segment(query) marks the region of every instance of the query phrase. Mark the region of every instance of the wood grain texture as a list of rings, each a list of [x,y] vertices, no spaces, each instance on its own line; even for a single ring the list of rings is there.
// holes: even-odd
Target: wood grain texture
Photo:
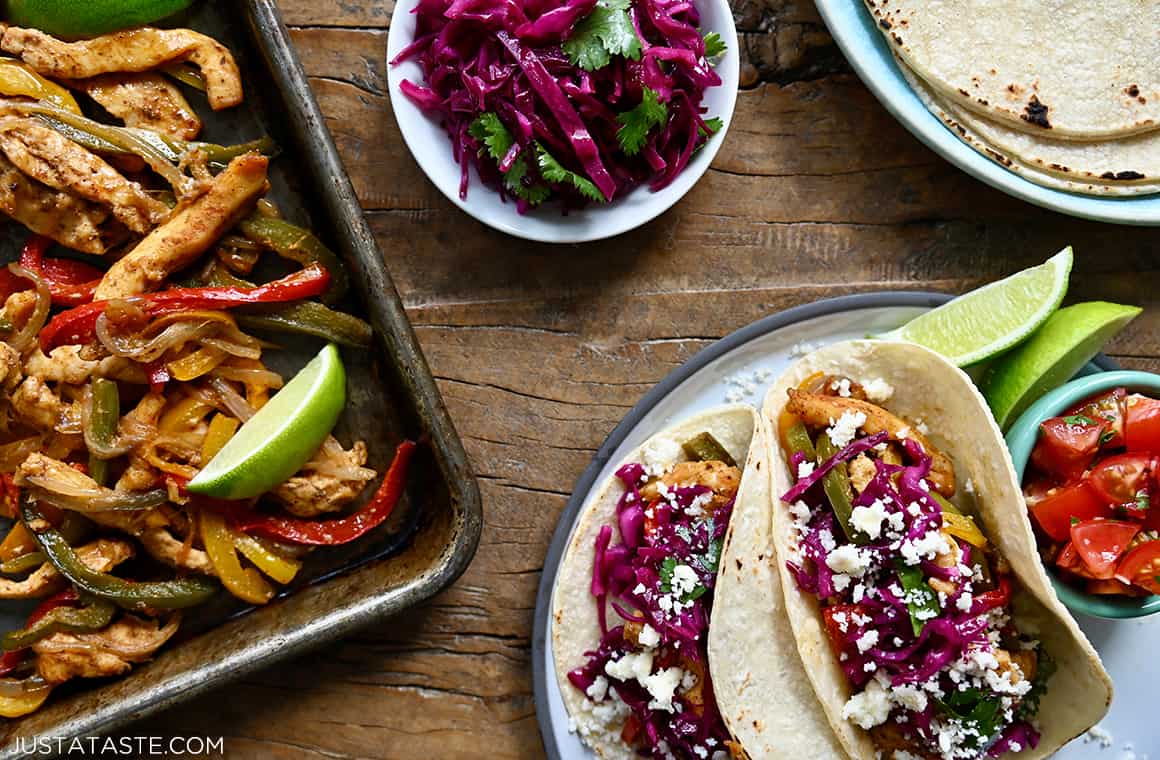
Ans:
[[[280,0],[304,63],[475,468],[484,498],[485,530],[477,559],[462,580],[428,605],[335,646],[148,721],[131,733],[225,734],[228,756],[240,758],[534,758],[542,756],[532,700],[530,645],[535,591],[548,541],[568,493],[602,440],[646,389],[711,341],[765,314],[824,297],[889,288],[961,291],[1040,261],[1070,242],[1077,250],[1071,300],[1104,299],[1138,303],[1148,310],[1110,348],[1127,366],[1160,370],[1160,264],[1152,231],[1110,227],[1062,217],[1005,197],[949,166],[900,128],[850,72],[808,0],[736,0],[735,7],[744,48],[743,86],[735,121],[714,166],[688,197],[659,219],[626,236],[591,245],[553,247],[519,241],[491,231],[456,209],[428,183],[400,141],[386,93],[384,53],[392,3],[382,0]]]

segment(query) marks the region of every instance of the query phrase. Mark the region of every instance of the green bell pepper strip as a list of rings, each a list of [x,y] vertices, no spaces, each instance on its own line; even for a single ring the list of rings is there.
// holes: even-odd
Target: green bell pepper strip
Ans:
[[[0,564],[0,574],[11,575],[17,575],[22,574],[40,567],[47,559],[45,555],[41,552],[30,552],[7,561]]]
[[[915,636],[920,635],[928,619],[932,619],[941,611],[934,591],[930,588],[920,567],[916,565],[907,565],[902,559],[896,559],[895,564],[899,580],[907,596],[914,596],[922,598],[907,602],[913,632]]]
[[[706,431],[700,433],[682,444],[682,449],[691,459],[699,461],[720,461],[732,467],[736,467],[736,462],[729,453],[711,433]]]
[[[335,254],[308,230],[281,219],[252,215],[238,223],[238,230],[247,238],[271,250],[281,257],[294,261],[305,267],[315,263],[320,264],[331,274],[330,286],[320,299],[328,305],[334,304],[344,296],[348,288],[348,279],[344,265]]]
[[[0,648],[7,652],[26,648],[47,637],[61,631],[76,632],[94,631],[102,629],[110,623],[117,608],[112,602],[102,599],[94,599],[82,607],[62,606],[53,608],[40,618],[23,629],[6,633],[0,640]]]
[[[59,572],[83,592],[102,599],[106,599],[123,608],[137,611],[153,609],[174,610],[200,605],[216,594],[221,588],[216,581],[204,576],[196,576],[168,581],[136,582],[93,570],[83,562],[61,533],[46,520],[33,499],[24,497],[21,504],[21,517],[48,559]]]
[[[373,329],[368,323],[352,315],[331,309],[324,305],[313,301],[301,301],[294,304],[250,306],[235,310],[234,316],[241,327],[309,335],[342,345],[365,348],[370,346],[373,338]],[[253,288],[253,284],[230,273],[221,266],[216,266],[206,280],[206,285],[222,287]]]
[[[111,445],[115,439],[120,417],[120,403],[118,387],[116,381],[106,378],[94,378],[91,384],[92,403],[88,421],[89,425],[88,435],[96,442],[105,446]],[[109,461],[98,457],[90,453],[89,460],[89,475],[99,486],[104,486],[108,478]]]
[[[864,544],[869,542],[869,537],[854,528],[852,522],[853,500],[853,489],[848,474],[847,464],[843,462],[835,465],[823,478],[823,489],[831,505],[837,520],[848,540],[856,544]],[[838,453],[827,433],[823,432],[818,438],[815,446],[817,455],[817,464],[822,464]]]

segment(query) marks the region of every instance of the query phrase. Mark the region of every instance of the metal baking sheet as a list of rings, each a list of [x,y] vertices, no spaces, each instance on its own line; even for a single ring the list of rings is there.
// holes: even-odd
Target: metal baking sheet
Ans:
[[[56,747],[58,741],[104,734],[274,663],[332,641],[367,624],[416,605],[450,584],[467,566],[477,546],[482,521],[479,492],[465,456],[323,118],[273,0],[247,0],[237,3],[199,3],[194,11],[172,22],[206,33],[227,45],[236,54],[246,87],[246,104],[216,115],[191,95],[206,124],[204,140],[232,144],[271,134],[283,152],[271,165],[272,195],[289,220],[308,225],[343,258],[352,275],[352,296],[345,308],[366,318],[375,327],[376,341],[371,351],[343,351],[348,373],[349,404],[336,432],[340,440],[365,439],[371,452],[371,465],[382,472],[399,440],[407,436],[421,441],[407,494],[386,525],[348,547],[325,549],[311,555],[300,579],[266,607],[251,609],[223,594],[206,608],[189,611],[181,633],[155,660],[121,679],[67,683],[40,712],[6,723],[0,736],[0,759],[28,756],[33,736]],[[269,353],[270,363],[287,374],[304,364],[317,349],[317,342],[297,342],[278,337],[287,350]],[[0,258],[13,259],[18,245],[9,237],[0,248]]]

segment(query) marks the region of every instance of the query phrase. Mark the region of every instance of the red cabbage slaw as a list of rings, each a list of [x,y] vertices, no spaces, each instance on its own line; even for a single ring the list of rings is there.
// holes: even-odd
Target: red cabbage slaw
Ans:
[[[957,544],[959,560],[953,567],[938,566],[929,556],[903,555],[941,532],[944,508],[932,494],[930,456],[912,439],[902,441],[911,465],[893,465],[877,460],[875,476],[852,501],[852,508],[884,507],[886,515],[878,536],[863,535],[857,545],[847,539],[820,484],[827,471],[887,442],[885,432],[855,440],[799,480],[781,499],[792,506],[798,533],[798,557],[785,563],[800,589],[822,600],[827,627],[843,670],[855,692],[842,714],[867,729],[886,723],[920,749],[947,760],[996,756],[1036,746],[1040,737],[1031,723],[1050,667],[1046,654],[1038,651],[1039,676],[1017,690],[996,682],[985,671],[997,674],[995,655],[1002,639],[1030,649],[1034,644],[1018,637],[1004,609],[1009,600],[1009,583],[1004,576],[1000,591],[971,593],[978,578],[972,567],[972,546],[944,533],[940,534]],[[853,577],[835,570],[828,559],[855,546],[859,556],[870,559],[864,571]],[[890,700],[889,713],[866,718],[863,711],[874,691]],[[926,581],[931,577],[955,583],[954,594],[935,594]],[[904,572],[918,573],[919,592],[901,580]],[[794,470],[805,457],[797,452],[790,460]]]
[[[460,197],[466,199],[470,165],[474,164],[481,179],[506,197],[514,197],[520,213],[551,198],[560,198],[565,209],[579,207],[590,201],[607,202],[646,182],[654,192],[669,185],[721,124],[719,119],[706,119],[702,101],[705,89],[722,84],[710,61],[725,49],[715,33],[704,38],[698,29],[700,16],[692,0],[564,0],[563,5],[532,0],[418,0],[415,39],[391,61],[392,66],[414,58],[423,70],[425,84],[404,80],[400,90],[423,110],[440,118],[452,142],[453,157],[461,168]]]
[[[629,717],[622,735],[643,755],[661,760],[674,756],[691,760],[721,756],[730,737],[717,708],[710,681],[706,648],[717,566],[734,500],[706,514],[702,504],[711,491],[704,486],[676,487],[652,504],[645,504],[638,488],[648,480],[644,466],[633,463],[621,467],[615,475],[626,488],[617,505],[616,530],[620,541],[613,543],[613,525],[603,525],[597,537],[590,591],[596,599],[602,636],[598,649],[586,653],[586,663],[567,674],[572,685],[592,698],[597,680],[606,680],[609,688],[597,690],[602,699],[619,699],[628,707]],[[672,711],[653,704],[654,696],[637,680],[609,676],[608,665],[644,649],[653,652],[653,672],[676,666],[695,677],[697,683],[688,688],[685,683],[674,696]],[[659,636],[653,647],[626,639],[626,624],[649,627]],[[680,588],[673,576],[678,565],[693,570],[697,586]],[[688,697],[692,689],[700,692],[699,705]],[[606,608],[610,606],[619,620],[609,621]]]

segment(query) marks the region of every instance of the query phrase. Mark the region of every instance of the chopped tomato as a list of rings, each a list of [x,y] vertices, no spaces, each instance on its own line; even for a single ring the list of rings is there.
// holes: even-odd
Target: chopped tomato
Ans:
[[[1066,416],[1080,416],[1105,424],[1101,444],[1108,448],[1122,447],[1124,443],[1126,389],[1121,387],[1082,402],[1068,411]]]
[[[1070,483],[1077,480],[1084,474],[1099,450],[1105,424],[1081,415],[1050,418],[1041,423],[1041,436],[1032,453],[1032,462],[1041,470],[1052,475],[1061,482]]]
[[[1136,453],[1127,453],[1106,458],[1100,461],[1091,472],[1090,479],[1092,486],[1098,495],[1111,505],[1129,505],[1140,513],[1139,518],[1144,518],[1143,510],[1148,509],[1151,475],[1156,468],[1156,458],[1148,454]]]
[[[974,597],[974,605],[971,610],[974,615],[984,611],[1005,607],[1010,601],[1012,586],[1010,576],[1005,574],[999,577],[998,587]]]
[[[1141,451],[1160,453],[1160,401],[1137,394],[1130,394],[1125,401],[1125,442],[1129,451]]]
[[[860,605],[837,604],[824,608],[822,612],[827,635],[834,651],[839,656],[843,653],[849,654],[856,651],[848,634],[850,627],[855,625],[850,618],[855,615],[864,615],[864,608]],[[844,624],[839,622],[840,616],[844,619]]]
[[[1093,519],[1072,524],[1070,531],[1072,542],[1080,559],[1094,578],[1102,580],[1112,579],[1116,572],[1117,562],[1140,529],[1139,523],[1130,521],[1103,519]]]
[[[1095,580],[1095,578],[1080,559],[1073,543],[1069,540],[1060,551],[1055,560],[1056,567],[1084,578]]]
[[[1154,540],[1139,545],[1127,554],[1119,564],[1115,572],[1115,577],[1122,582],[1129,583],[1142,588],[1154,594],[1160,594],[1160,540]]]
[[[1100,517],[1112,517],[1112,511],[1109,505],[1100,498],[1086,479],[1075,484],[1051,489],[1036,503],[1030,506],[1031,513],[1042,530],[1055,541],[1062,542],[1069,540],[1072,518],[1082,521]]]
[[[634,714],[630,714],[625,721],[621,734],[621,738],[628,746],[634,746],[641,735],[643,727],[640,721]]]
[[[650,503],[644,511],[643,533],[645,537],[650,537],[655,534],[660,525],[660,521],[657,516],[660,511],[655,508],[661,503],[659,499]]]

